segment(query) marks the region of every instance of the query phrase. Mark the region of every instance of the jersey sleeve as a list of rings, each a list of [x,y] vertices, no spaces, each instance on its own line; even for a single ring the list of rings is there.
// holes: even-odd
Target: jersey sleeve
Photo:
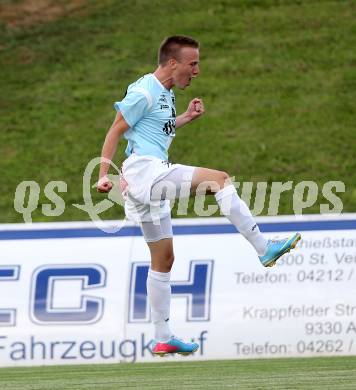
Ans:
[[[130,89],[127,94],[122,101],[115,102],[114,107],[116,111],[120,111],[128,125],[132,127],[148,113],[151,107],[150,101],[150,97],[148,92],[142,89]]]

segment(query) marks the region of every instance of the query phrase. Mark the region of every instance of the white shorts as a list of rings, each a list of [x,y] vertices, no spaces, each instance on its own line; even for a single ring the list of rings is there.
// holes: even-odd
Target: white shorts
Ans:
[[[124,196],[125,202],[125,212],[127,219],[139,222],[153,222],[159,225],[161,219],[170,216],[171,210],[170,203],[170,199],[174,199],[180,196],[185,197],[189,197],[191,183],[195,167],[178,164],[172,164],[152,156],[139,156],[133,153],[122,163],[122,173],[123,177],[127,183],[127,189]]]
[[[141,222],[140,225],[142,232],[146,242],[155,242],[164,239],[171,238],[173,237],[173,233],[171,220],[171,216],[167,215],[159,220],[159,225],[151,221],[149,222]]]

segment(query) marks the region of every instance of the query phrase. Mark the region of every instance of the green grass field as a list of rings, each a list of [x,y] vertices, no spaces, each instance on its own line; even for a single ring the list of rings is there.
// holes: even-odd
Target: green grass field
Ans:
[[[279,389],[283,390],[290,389],[356,389],[356,357],[331,357],[333,358],[287,359],[257,360],[188,362],[103,365],[59,366],[49,367],[0,369],[0,388],[6,390],[51,390],[58,389],[63,390],[88,389],[103,390],[130,389],[167,389],[171,390],[194,389]]]
[[[82,203],[82,174],[89,160],[99,155],[106,132],[114,117],[113,102],[121,99],[127,85],[143,74],[155,70],[157,46],[166,35],[181,33],[194,36],[201,42],[201,75],[186,92],[178,91],[178,112],[183,111],[191,98],[201,95],[206,105],[206,115],[188,128],[180,129],[171,150],[171,161],[226,170],[239,181],[259,182],[315,180],[319,187],[318,203],[307,209],[305,213],[319,213],[319,203],[324,201],[321,191],[323,184],[331,179],[345,182],[346,192],[338,195],[343,199],[344,211],[354,211],[356,207],[356,139],[355,134],[356,112],[356,28],[355,19],[356,5],[355,1],[317,0],[207,0],[203,2],[143,0],[138,2],[109,0],[94,1],[66,0],[61,1],[3,0],[0,5],[0,167],[1,174],[0,222],[21,222],[23,217],[14,210],[13,203],[16,187],[23,180],[33,180],[39,184],[41,190],[38,207],[33,214],[33,221],[88,220],[88,215],[74,207],[72,203]],[[44,194],[44,186],[53,179],[67,182],[67,192],[60,194],[66,203],[63,215],[50,217],[42,215],[41,205],[49,202]],[[292,214],[292,191],[281,195],[279,214]],[[116,219],[124,213],[120,207],[114,207],[102,214],[102,219]],[[92,189],[93,202],[101,201],[103,197]],[[123,161],[123,142],[119,149],[116,162]],[[188,216],[194,215],[191,203]]]

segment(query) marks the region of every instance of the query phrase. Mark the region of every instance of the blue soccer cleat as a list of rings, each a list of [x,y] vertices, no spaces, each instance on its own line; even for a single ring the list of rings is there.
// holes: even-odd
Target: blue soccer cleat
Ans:
[[[151,346],[151,350],[153,354],[162,357],[168,354],[172,354],[177,353],[183,355],[189,355],[193,353],[198,350],[199,346],[197,343],[185,343],[181,340],[173,336],[170,340],[166,342],[159,342],[153,341]]]
[[[265,255],[259,257],[260,260],[263,266],[267,267],[271,267],[275,265],[276,261],[283,255],[288,252],[295,247],[297,243],[301,238],[300,233],[296,233],[289,238],[284,239],[280,240],[268,240],[267,245],[267,250]]]

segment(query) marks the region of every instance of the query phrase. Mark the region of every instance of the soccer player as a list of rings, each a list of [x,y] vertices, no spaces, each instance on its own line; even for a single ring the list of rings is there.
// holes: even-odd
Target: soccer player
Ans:
[[[158,52],[158,66],[154,72],[145,75],[129,86],[123,99],[115,103],[116,116],[106,136],[102,150],[99,179],[96,189],[100,192],[109,192],[113,186],[107,174],[119,141],[122,136],[128,141],[126,151],[127,158],[122,162],[122,178],[126,217],[139,222],[151,255],[151,266],[148,273],[147,290],[155,332],[155,339],[152,345],[152,353],[163,356],[168,353],[190,354],[198,350],[198,344],[184,342],[173,335],[169,325],[171,291],[170,282],[170,273],[174,259],[172,238],[171,213],[169,200],[178,197],[186,188],[192,194],[203,191],[214,194],[221,211],[250,243],[255,249],[263,266],[268,267],[273,265],[279,257],[294,247],[300,238],[299,232],[286,239],[267,241],[261,233],[247,205],[240,199],[227,173],[212,169],[168,163],[168,149],[174,137],[177,129],[202,116],[205,110],[202,99],[196,98],[191,101],[184,113],[176,116],[175,97],[172,88],[185,89],[199,73],[199,43],[190,37],[182,36],[171,36],[163,41]]]

